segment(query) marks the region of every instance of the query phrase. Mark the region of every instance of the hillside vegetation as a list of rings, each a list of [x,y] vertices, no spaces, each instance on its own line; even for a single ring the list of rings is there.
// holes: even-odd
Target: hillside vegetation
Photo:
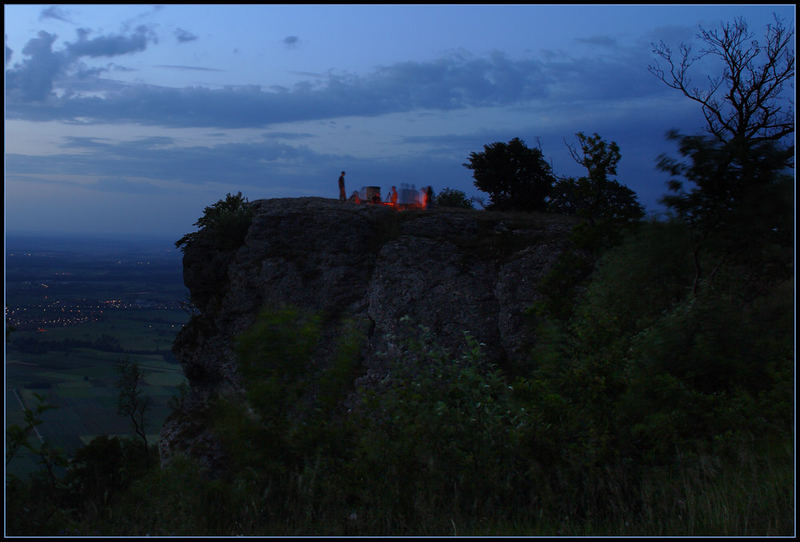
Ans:
[[[359,388],[360,352],[368,336],[365,322],[351,321],[339,336],[331,364],[323,368],[313,362],[323,315],[298,308],[265,309],[235,346],[246,385],[246,404],[220,397],[208,410],[206,422],[219,436],[230,463],[223,475],[207,477],[189,457],[176,457],[165,467],[135,461],[137,444],[97,439],[77,455],[61,478],[39,477],[7,484],[8,529],[13,534],[393,534],[506,534],[775,535],[793,532],[793,362],[792,281],[790,268],[739,263],[723,265],[696,289],[690,229],[679,221],[641,223],[597,260],[587,278],[575,277],[556,265],[544,281],[549,293],[530,309],[538,338],[537,346],[502,370],[486,359],[481,346],[467,333],[459,350],[443,348],[431,332],[408,318],[401,322],[417,340],[387,341],[393,346],[384,353],[391,376],[377,387]],[[564,252],[560,264],[573,271],[585,252]],[[787,255],[788,246],[763,246],[771,256]],[[579,227],[575,238],[587,237]]]

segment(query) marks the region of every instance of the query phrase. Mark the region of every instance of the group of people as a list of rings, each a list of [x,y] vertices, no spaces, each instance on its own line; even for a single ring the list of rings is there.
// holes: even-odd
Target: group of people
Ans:
[[[420,191],[419,203],[426,208],[432,204],[434,196],[432,186],[427,186]],[[345,186],[345,171],[342,171],[338,179],[339,195],[339,201],[347,201]],[[396,186],[392,186],[390,192],[387,196],[385,202],[395,206],[398,204],[398,194]],[[383,203],[380,198],[380,193],[370,195],[368,199],[370,203]],[[362,198],[357,190],[351,195],[350,200],[360,204]]]

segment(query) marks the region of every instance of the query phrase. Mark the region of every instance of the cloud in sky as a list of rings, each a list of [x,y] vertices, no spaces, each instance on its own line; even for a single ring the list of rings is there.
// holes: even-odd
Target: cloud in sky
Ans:
[[[198,37],[190,32],[181,28],[175,30],[174,34],[176,38],[179,43],[184,43],[194,41],[198,39]]]
[[[113,178],[109,179],[102,179],[86,187],[87,189],[102,192],[109,192],[125,194],[156,194],[164,190],[150,183],[139,181],[134,182],[123,179]]]
[[[61,78],[77,72],[84,74],[95,73],[103,70],[87,71],[80,63],[81,58],[113,57],[144,51],[150,41],[155,41],[155,35],[148,27],[141,25],[130,35],[105,35],[89,39],[90,31],[82,28],[77,30],[77,40],[66,44],[61,50],[53,51],[53,45],[58,36],[41,30],[35,38],[29,40],[22,50],[25,59],[6,71],[6,81],[7,103],[21,102],[20,103],[41,102],[53,98],[54,84]]]
[[[327,158],[306,148],[292,146],[279,142],[257,141],[249,143],[229,143],[212,146],[177,147],[173,138],[159,136],[120,142],[112,142],[102,138],[82,137],[68,137],[62,146],[67,152],[45,156],[32,156],[20,154],[6,154],[7,168],[16,173],[47,175],[85,175],[99,177],[119,176],[123,170],[126,177],[147,178],[196,185],[208,183],[239,184],[250,184],[256,179],[269,177],[272,167],[328,162]],[[305,168],[304,174],[308,174],[310,170]]]
[[[82,39],[58,52],[52,50],[54,35],[43,33],[26,44],[26,60],[8,71],[9,99],[6,112],[9,118],[93,122],[127,122],[158,126],[235,128],[262,127],[278,123],[326,119],[349,116],[372,116],[423,109],[452,110],[523,103],[527,101],[551,99],[561,101],[612,98],[620,100],[662,91],[646,71],[633,68],[628,58],[604,59],[558,56],[550,60],[532,59],[512,59],[500,51],[484,56],[456,53],[426,62],[410,61],[381,66],[364,75],[328,72],[324,77],[304,81],[291,88],[265,89],[259,86],[231,86],[219,89],[198,86],[177,88],[148,85],[121,85],[115,89],[106,89],[103,97],[75,94],[58,97],[53,91],[54,83],[78,57],[91,54],[120,55],[147,47],[147,29],[143,28],[128,37]],[[197,66],[158,65],[175,69],[214,70]]]
[[[577,38],[576,41],[580,43],[586,44],[591,46],[610,47],[614,47],[617,45],[617,41],[615,38],[607,36],[595,36],[587,38]]]
[[[39,20],[53,19],[69,23],[73,23],[68,14],[69,12],[61,8],[60,6],[55,5],[44,9],[39,16]]]
[[[81,28],[77,30],[78,38],[77,42],[67,43],[65,48],[66,56],[71,62],[83,57],[119,56],[146,50],[148,42],[156,40],[154,32],[144,25],[139,25],[131,35],[107,35],[89,39],[90,30]]]
[[[224,70],[213,68],[198,66],[169,65],[158,64],[153,67],[179,70],[192,71],[220,72],[225,71]]]
[[[293,48],[297,47],[300,41],[298,36],[291,35],[293,36],[288,36],[283,39],[283,42],[287,49],[288,48]]]

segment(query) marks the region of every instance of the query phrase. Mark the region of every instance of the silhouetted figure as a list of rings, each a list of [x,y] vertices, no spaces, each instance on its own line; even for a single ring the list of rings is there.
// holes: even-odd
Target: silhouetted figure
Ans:
[[[432,186],[428,186],[422,190],[423,194],[422,199],[422,208],[428,208],[432,206],[434,193],[433,193]]]
[[[358,204],[360,203],[360,198],[358,190],[354,191],[353,192],[350,199],[350,200]]]
[[[397,204],[398,195],[395,186],[392,186],[390,191],[387,194],[386,198],[385,203],[393,205]]]
[[[345,201],[346,199],[345,188],[345,180],[344,182],[345,171],[342,171],[340,176],[338,180],[339,192],[339,197],[340,201]]]

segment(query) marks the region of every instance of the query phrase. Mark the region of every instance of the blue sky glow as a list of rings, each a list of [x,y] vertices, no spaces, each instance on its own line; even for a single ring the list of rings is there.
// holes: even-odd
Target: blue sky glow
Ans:
[[[694,39],[699,25],[710,28],[742,16],[759,37],[775,13],[794,29],[794,5],[179,5],[19,5],[5,5],[5,231],[48,231],[123,234],[160,234],[177,238],[192,230],[204,207],[238,190],[249,198],[316,196],[336,198],[338,172],[347,170],[347,192],[368,185],[431,184],[436,192],[448,186],[481,197],[464,162],[486,144],[520,137],[530,146],[539,145],[558,176],[581,176],[583,172],[566,150],[578,130],[618,142],[622,155],[616,179],[634,190],[648,210],[657,213],[667,178],[655,168],[659,154],[676,150],[663,136],[673,127],[692,134],[704,130],[699,107],[655,78],[647,67],[656,61],[650,45],[661,40],[674,45]]]

